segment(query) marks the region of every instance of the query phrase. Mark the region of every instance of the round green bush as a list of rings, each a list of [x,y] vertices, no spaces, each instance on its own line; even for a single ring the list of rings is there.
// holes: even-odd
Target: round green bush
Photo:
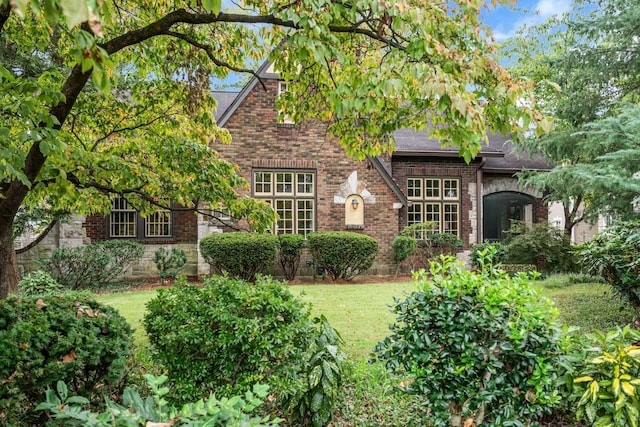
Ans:
[[[409,236],[399,235],[394,238],[392,248],[393,246],[393,255],[395,263],[400,263],[410,256],[416,251],[416,247],[417,241],[414,237]]]
[[[316,263],[321,265],[333,280],[340,278],[348,280],[363,272],[372,266],[379,249],[377,241],[369,236],[352,232],[317,232],[308,234],[308,247],[310,252]]]
[[[41,270],[37,270],[28,274],[22,278],[18,284],[18,288],[23,295],[42,295],[61,292],[64,290],[63,286],[56,281],[51,275]]]
[[[125,363],[130,351],[132,330],[124,318],[113,308],[96,302],[89,294],[64,294],[20,297],[16,296],[0,301],[0,389],[0,425],[45,425],[34,411],[35,406],[44,400],[47,387],[54,388],[58,380],[66,382],[71,392],[97,402],[103,401],[102,397],[119,384],[125,373]]]
[[[397,300],[392,310],[397,317],[391,328],[392,334],[376,346],[375,352],[391,371],[399,375],[406,375],[407,392],[424,396],[433,424],[440,426],[463,426],[470,418],[477,425],[525,425],[547,412],[559,399],[555,388],[557,380],[556,367],[560,362],[559,336],[551,303],[540,297],[529,287],[527,278],[523,273],[513,278],[503,273],[494,271],[478,274],[462,269],[453,258],[444,258],[442,263],[433,263],[430,270],[431,280],[423,270],[419,278],[420,290],[412,293],[403,300]]]
[[[277,259],[279,243],[277,236],[267,233],[263,234],[255,233],[235,232],[231,233],[217,233],[203,238],[200,242],[200,248],[205,261],[209,263],[213,273],[222,274],[227,274],[232,277],[239,278],[250,281],[255,280],[256,274],[269,274]]]
[[[191,401],[208,396],[213,390],[218,397],[242,393],[256,383],[268,384],[276,397],[275,405],[282,407],[284,400],[305,390],[305,372],[314,338],[314,326],[309,317],[309,306],[294,297],[283,284],[259,275],[254,285],[241,280],[214,276],[207,280],[202,287],[189,285],[168,289],[160,289],[156,297],[148,302],[143,322],[152,347],[153,358],[165,367],[172,383],[183,401]]]

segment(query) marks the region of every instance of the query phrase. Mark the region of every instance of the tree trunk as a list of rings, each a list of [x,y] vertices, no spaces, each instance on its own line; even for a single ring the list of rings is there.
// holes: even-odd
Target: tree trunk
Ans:
[[[4,299],[11,293],[17,291],[18,275],[16,256],[13,245],[12,236],[12,227],[4,225],[0,227],[0,299]]]

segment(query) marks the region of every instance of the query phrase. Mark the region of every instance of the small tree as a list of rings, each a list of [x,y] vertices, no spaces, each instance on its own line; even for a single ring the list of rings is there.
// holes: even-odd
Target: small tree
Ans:
[[[406,392],[423,395],[436,425],[458,427],[470,425],[523,425],[548,411],[557,400],[555,367],[559,361],[559,337],[555,323],[555,312],[550,302],[538,296],[528,285],[528,277],[522,274],[513,278],[494,269],[485,269],[481,275],[463,270],[453,257],[442,257],[439,262],[431,262],[431,280],[423,270],[418,279],[419,289],[402,300],[396,300],[392,309],[397,321],[390,327],[392,334],[376,346],[375,353],[393,373],[406,376]]]
[[[175,278],[179,273],[185,264],[186,264],[187,258],[185,251],[179,248],[166,249],[161,247],[155,251],[153,260],[158,270],[158,273],[161,279],[161,285],[164,286],[166,278]]]

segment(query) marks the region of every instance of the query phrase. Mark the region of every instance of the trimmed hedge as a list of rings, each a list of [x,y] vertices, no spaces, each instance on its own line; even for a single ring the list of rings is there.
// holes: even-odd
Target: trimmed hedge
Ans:
[[[132,331],[124,318],[113,308],[96,302],[90,294],[66,293],[64,294],[23,297],[12,297],[0,301],[0,389],[0,425],[24,425],[29,424],[44,425],[41,415],[34,412],[35,406],[44,400],[47,387],[54,387],[57,381],[65,381],[72,393],[83,396],[96,403],[104,401],[102,395],[108,395],[124,376],[126,359],[130,352]]]
[[[331,278],[335,280],[339,278],[346,279],[351,279],[371,267],[375,259],[379,248],[376,240],[369,236],[352,232],[316,232],[308,235],[308,248],[316,263],[322,265]]]
[[[250,281],[255,281],[256,274],[269,274],[277,259],[279,244],[278,236],[269,234],[234,232],[213,234],[201,239],[200,246],[201,252],[206,262],[210,264],[212,273],[227,274],[232,277]]]

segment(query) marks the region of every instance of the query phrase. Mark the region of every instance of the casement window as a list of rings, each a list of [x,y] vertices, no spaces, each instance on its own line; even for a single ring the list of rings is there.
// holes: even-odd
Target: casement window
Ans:
[[[460,235],[460,192],[459,179],[455,178],[409,177],[407,181],[407,196],[411,203],[407,210],[407,225],[429,222],[434,223],[436,232]]]
[[[145,218],[141,217],[137,211],[128,202],[124,197],[117,197],[112,200],[112,209],[109,218],[109,236],[115,238],[163,238],[172,237],[173,229],[173,219],[172,212],[167,209],[159,209]],[[163,200],[168,206],[169,200]]]
[[[311,232],[315,231],[316,204],[315,197],[316,193],[315,176],[314,171],[300,170],[254,170],[252,187],[253,198],[266,200],[278,215],[278,219],[271,229],[277,234],[299,234],[305,236]]]

